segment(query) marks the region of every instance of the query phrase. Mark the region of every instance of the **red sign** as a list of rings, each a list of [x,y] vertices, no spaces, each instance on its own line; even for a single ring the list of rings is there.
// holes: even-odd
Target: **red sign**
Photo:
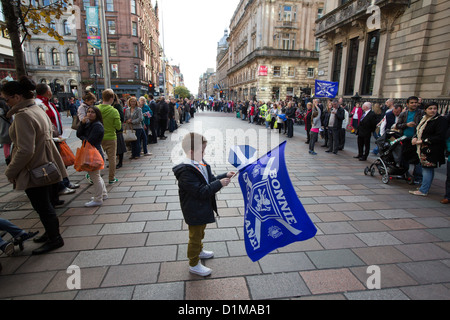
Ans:
[[[259,76],[267,76],[268,74],[268,67],[266,66],[260,66],[259,69]]]

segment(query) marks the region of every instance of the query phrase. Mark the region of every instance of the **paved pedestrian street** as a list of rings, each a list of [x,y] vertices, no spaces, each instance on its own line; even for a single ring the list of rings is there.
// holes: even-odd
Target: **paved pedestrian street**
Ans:
[[[214,251],[216,257],[203,263],[214,271],[211,276],[204,278],[189,273],[186,255],[188,232],[181,213],[176,180],[172,172],[175,162],[181,159],[179,145],[182,135],[190,130],[203,132],[209,140],[206,158],[216,175],[234,169],[227,161],[228,148],[236,135],[246,139],[262,153],[275,143],[287,140],[285,135],[267,131],[263,126],[252,125],[229,114],[205,112],[199,113],[187,124],[183,124],[174,134],[167,133],[168,139],[150,147],[153,156],[131,161],[126,153],[123,167],[117,171],[118,184],[108,187],[109,199],[99,208],[85,208],[83,204],[91,198],[93,192],[82,174],[69,167],[70,181],[82,184],[75,194],[60,197],[67,203],[57,209],[65,246],[46,255],[32,256],[31,251],[39,246],[31,241],[25,242],[25,250],[11,257],[1,256],[0,299],[137,300],[174,300],[345,299],[350,300],[389,299],[450,299],[450,207],[439,203],[444,191],[444,173],[437,174],[428,198],[417,197],[408,193],[413,187],[399,179],[383,185],[380,175],[364,176],[364,168],[371,162],[361,162],[353,159],[356,143],[353,137],[348,137],[346,149],[337,155],[325,153],[320,140],[316,145],[317,156],[308,155],[303,126],[296,126],[295,137],[287,141],[286,162],[293,185],[305,208],[319,231],[315,238],[279,249],[254,264],[247,256],[244,246],[243,209],[244,203],[237,179],[217,194],[220,219],[206,229],[205,249]],[[38,230],[43,234],[43,228],[24,193],[14,192],[2,173],[0,180],[0,215],[26,230]],[[81,279],[81,289],[74,288],[77,270],[71,271],[70,266],[77,266]],[[80,143],[73,132],[68,143],[74,152]],[[379,275],[381,289],[371,288]],[[69,119],[64,119],[65,125],[70,126]],[[107,177],[107,169],[102,173]]]

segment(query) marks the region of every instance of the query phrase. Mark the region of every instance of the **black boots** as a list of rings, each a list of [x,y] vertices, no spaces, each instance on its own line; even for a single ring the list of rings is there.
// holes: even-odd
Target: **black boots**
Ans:
[[[40,237],[36,239],[35,238],[35,242],[40,243],[45,242],[42,246],[32,251],[32,255],[37,255],[44,254],[61,247],[64,246],[64,242],[61,236],[59,236],[52,240],[48,239],[48,236],[45,234]]]

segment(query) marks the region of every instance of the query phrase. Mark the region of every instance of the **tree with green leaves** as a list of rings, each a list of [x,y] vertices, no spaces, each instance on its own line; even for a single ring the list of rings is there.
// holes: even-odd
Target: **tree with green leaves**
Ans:
[[[53,19],[60,19],[63,14],[68,13],[74,14],[75,12],[72,7],[74,0],[0,0],[2,5],[5,22],[1,24],[1,28],[7,31],[10,38],[16,68],[17,78],[27,74],[26,67],[22,45],[24,41],[32,38],[32,36],[42,33],[52,37],[62,45],[64,44],[63,37],[55,30],[49,26]]]
[[[184,86],[177,86],[179,87],[175,87],[174,92],[175,95],[178,95],[178,97],[183,99],[186,98],[190,98],[191,96],[191,94],[189,90]]]

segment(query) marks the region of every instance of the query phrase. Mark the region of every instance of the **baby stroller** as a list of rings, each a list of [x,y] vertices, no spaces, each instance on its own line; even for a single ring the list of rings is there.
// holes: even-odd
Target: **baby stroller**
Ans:
[[[388,184],[393,178],[404,179],[409,183],[413,183],[413,179],[408,171],[408,167],[403,166],[403,160],[410,155],[413,151],[411,144],[411,139],[395,131],[388,131],[383,136],[376,140],[376,143],[379,148],[379,158],[368,167],[365,167],[364,174],[374,176],[377,169],[382,178],[383,183]]]

